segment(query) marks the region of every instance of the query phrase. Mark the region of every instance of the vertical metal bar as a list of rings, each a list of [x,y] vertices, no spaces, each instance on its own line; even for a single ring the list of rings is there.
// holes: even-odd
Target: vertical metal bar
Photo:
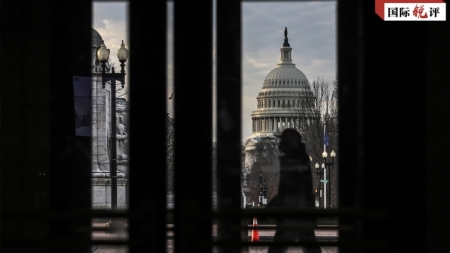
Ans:
[[[52,21],[57,20],[65,20],[69,22],[52,22],[48,30],[38,34],[43,38],[48,31],[51,35],[51,43],[44,48],[51,47],[50,53],[41,60],[48,59],[48,63],[42,62],[43,66],[49,64],[51,68],[51,90],[50,94],[51,136],[48,142],[42,140],[50,146],[50,206],[52,212],[68,213],[89,210],[91,205],[91,137],[76,136],[75,125],[73,80],[74,76],[91,76],[91,33],[92,29],[91,14],[92,3],[88,1],[67,1],[63,3],[59,1],[52,0],[42,2],[38,7],[44,14],[46,9],[50,10],[49,15]],[[91,235],[89,230],[82,229],[90,226],[91,219],[87,217],[76,219],[72,216],[68,216],[64,220],[52,219],[50,225],[50,239],[61,244],[61,248],[53,247],[49,252],[87,252],[90,248],[89,244]],[[38,19],[32,18],[27,23],[31,25]],[[35,13],[37,9],[30,9],[30,13]],[[78,241],[77,246],[74,246],[74,241]],[[26,3],[23,8],[30,6]],[[33,36],[33,32],[26,35]],[[68,59],[75,59],[69,63]],[[37,76],[35,80],[42,80]],[[23,17],[29,18],[25,13]],[[61,9],[66,9],[62,14]],[[25,50],[32,52],[37,50]]]
[[[111,144],[110,142],[111,148],[110,169],[111,187],[111,209],[116,211],[117,207],[117,140],[116,104],[116,84],[115,86],[116,79],[112,77],[110,86],[111,90],[111,130],[110,135]]]
[[[337,52],[338,78],[339,82],[338,87],[338,98],[339,118],[338,125],[339,133],[338,140],[340,153],[339,156],[339,185],[344,186],[339,188],[339,208],[352,208],[361,203],[362,189],[356,186],[361,178],[358,168],[359,151],[358,140],[356,135],[358,128],[355,118],[358,114],[358,108],[357,91],[357,79],[359,74],[357,70],[359,64],[356,50],[362,39],[357,37],[358,20],[361,15],[358,11],[362,1],[353,0],[349,1],[337,1]],[[354,231],[339,231],[339,237],[341,241],[348,241],[356,239],[361,239],[361,234]],[[357,230],[361,229],[361,222],[355,220],[349,217],[343,217],[339,219],[339,224],[348,224],[355,225]],[[342,252],[361,252],[360,249],[355,249],[349,246],[343,245],[338,249]],[[347,15],[348,11],[353,12],[358,14],[351,16]]]
[[[192,1],[174,1],[174,75],[175,149],[174,193],[175,205],[175,252],[212,252],[210,247],[212,240],[212,223],[209,215],[212,209],[212,73],[212,55],[213,51],[212,44],[212,0],[196,0]]]
[[[327,185],[327,177],[326,168],[327,167],[323,168],[324,180],[323,185],[324,183],[324,209],[327,209],[328,192]]]
[[[129,169],[129,228],[130,242],[129,253],[155,252],[159,253],[166,251],[166,127],[167,116],[166,105],[167,98],[166,89],[166,46],[167,30],[166,25],[167,15],[166,10],[168,1],[162,0],[152,1],[130,1],[129,6],[130,40],[129,44],[130,58],[127,62],[129,69],[127,74],[130,80],[128,85],[130,94],[129,109],[130,132]]]
[[[217,0],[217,169],[218,191],[218,209],[222,211],[231,210],[241,209],[241,161],[242,157],[241,142],[241,44],[241,1]],[[238,227],[242,225],[247,225],[246,221],[239,218],[224,218],[218,221],[218,239],[238,241],[243,240],[248,240],[247,231],[243,230],[233,229],[233,227]],[[218,249],[222,252],[244,252],[248,250],[237,245],[236,247],[224,249]]]

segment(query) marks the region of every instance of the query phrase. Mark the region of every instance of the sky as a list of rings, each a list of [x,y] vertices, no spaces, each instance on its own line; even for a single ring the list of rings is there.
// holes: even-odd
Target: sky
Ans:
[[[280,49],[284,40],[284,30],[287,26],[289,42],[292,49],[292,61],[306,76],[310,83],[319,76],[324,79],[336,80],[336,1],[306,2],[243,2],[242,6],[242,133],[242,141],[251,136],[251,112],[257,109],[256,97],[261,89],[266,75],[275,68],[280,59]],[[128,37],[127,2],[93,2],[93,28],[99,32],[105,42],[106,46],[111,49],[111,59],[119,66],[116,55],[117,50],[123,39],[130,52],[130,60],[132,60],[132,45],[127,45]],[[172,54],[171,50],[172,40],[172,30],[173,20],[170,14],[173,9],[173,4],[168,4],[169,17],[168,22],[168,97],[172,92]],[[168,111],[172,110],[171,103],[168,103]]]

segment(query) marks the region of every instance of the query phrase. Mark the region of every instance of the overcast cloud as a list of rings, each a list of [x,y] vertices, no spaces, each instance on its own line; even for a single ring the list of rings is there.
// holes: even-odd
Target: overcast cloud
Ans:
[[[327,79],[336,79],[336,2],[243,2],[242,7],[242,22],[243,26],[242,35],[243,48],[242,53],[243,80],[242,109],[242,141],[251,135],[251,112],[256,110],[256,97],[261,88],[266,75],[275,68],[280,58],[280,49],[284,40],[284,28],[287,27],[289,42],[292,48],[292,61],[307,77],[310,83],[318,76]],[[130,52],[130,61],[132,57],[132,45],[128,45],[127,10],[127,4],[114,2],[94,2],[93,9],[93,28],[97,30],[103,38],[107,46],[111,51],[111,57],[113,61],[117,62],[116,51],[123,39]],[[168,95],[172,93],[172,67],[169,60],[168,77]],[[172,20],[169,16],[168,43],[172,43],[171,28]],[[173,8],[169,4],[169,14]],[[120,65],[116,63],[116,68]]]

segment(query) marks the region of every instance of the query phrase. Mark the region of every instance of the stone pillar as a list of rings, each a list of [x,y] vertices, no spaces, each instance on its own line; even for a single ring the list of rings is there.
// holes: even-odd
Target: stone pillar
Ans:
[[[264,117],[261,117],[261,132],[264,132],[265,131],[264,124]]]
[[[264,132],[267,132],[267,117],[264,117]]]
[[[109,90],[105,85],[105,89],[102,87],[100,74],[92,74],[93,81],[92,90],[93,101],[92,126],[92,172],[95,174],[92,176],[106,176],[105,173],[109,173],[109,168],[108,143],[107,144],[108,138],[107,134],[109,129],[108,125],[109,123],[108,115],[109,117]],[[101,173],[97,175],[96,173]]]
[[[264,119],[265,118],[261,117],[261,132],[264,132]]]
[[[264,132],[267,132],[267,117],[264,117]]]
[[[252,118],[252,133],[255,132],[254,125],[254,118]]]
[[[271,117],[269,117],[269,131],[272,132],[273,132],[273,118]]]
[[[272,132],[275,132],[275,117],[272,117]]]
[[[275,120],[274,124],[275,128],[274,127],[275,132],[278,132],[278,117],[274,117],[274,122]]]

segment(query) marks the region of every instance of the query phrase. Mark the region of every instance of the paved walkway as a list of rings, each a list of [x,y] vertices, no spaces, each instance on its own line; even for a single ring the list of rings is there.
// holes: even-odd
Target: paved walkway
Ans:
[[[127,246],[96,246],[92,248],[92,253],[128,253]],[[125,232],[121,234],[112,234],[107,232],[101,231],[95,231],[91,234],[94,240],[103,240],[122,239],[126,239],[128,235]],[[318,229],[314,231],[318,238],[322,237],[333,238],[337,238],[338,234],[337,230],[329,229]],[[266,253],[269,247],[250,247],[249,253]],[[267,236],[273,236],[275,231],[276,230],[260,230],[259,233],[260,238]],[[337,253],[339,252],[337,247],[321,247],[323,253]],[[173,253],[174,240],[167,240],[167,253]],[[288,250],[288,253],[301,253],[304,251],[298,247],[293,247]],[[103,227],[107,224],[96,223],[93,227]],[[168,236],[173,235],[173,232],[168,232]],[[251,236],[251,230],[249,230],[249,236]],[[213,249],[213,253],[216,251]]]

